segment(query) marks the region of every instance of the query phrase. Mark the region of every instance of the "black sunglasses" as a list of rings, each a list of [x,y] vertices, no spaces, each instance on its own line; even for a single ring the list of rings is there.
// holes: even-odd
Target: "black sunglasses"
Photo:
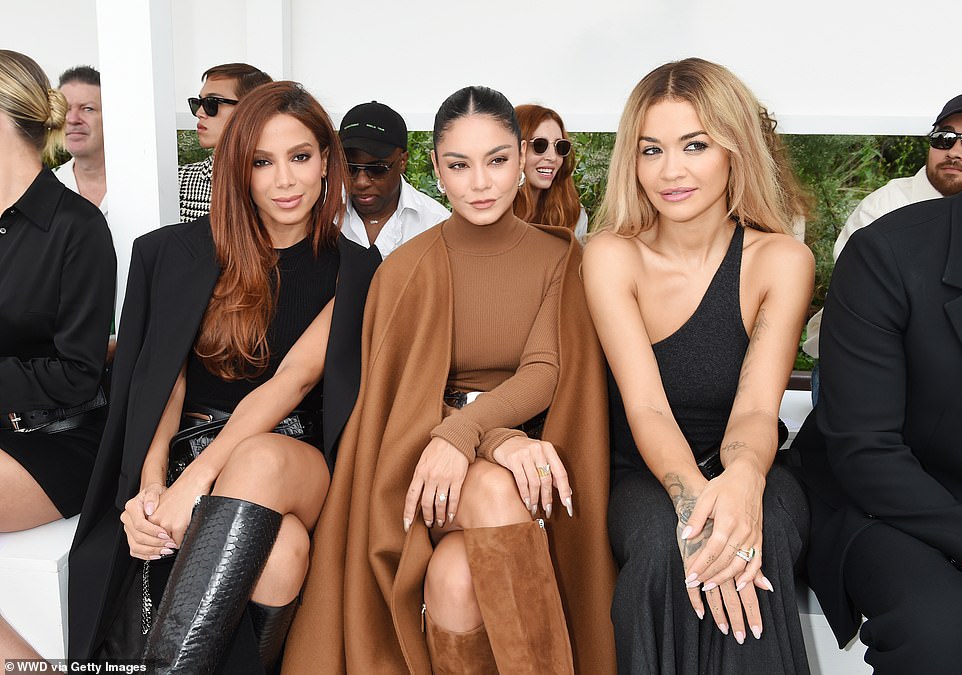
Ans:
[[[378,163],[367,164],[359,163],[348,163],[348,168],[352,178],[356,178],[361,171],[364,171],[370,180],[381,180],[385,178],[393,166],[401,158],[399,157],[388,164]]]
[[[546,138],[540,137],[530,139],[529,144],[535,153],[540,155],[545,153],[549,147],[550,141]],[[554,142],[554,147],[557,154],[562,157],[566,157],[570,152],[572,148],[572,144],[570,140],[564,139],[559,139]]]
[[[235,105],[240,101],[216,96],[206,96],[202,98],[192,97],[187,99],[191,113],[196,116],[198,110],[202,107],[208,116],[213,117],[217,115],[220,104]]]
[[[935,149],[948,150],[952,148],[958,140],[962,139],[962,133],[942,130],[932,131],[928,136],[930,146]]]

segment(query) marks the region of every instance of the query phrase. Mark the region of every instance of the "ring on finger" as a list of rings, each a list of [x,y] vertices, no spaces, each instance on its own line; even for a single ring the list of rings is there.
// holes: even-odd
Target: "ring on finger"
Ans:
[[[543,478],[549,476],[551,472],[549,463],[543,465],[535,466],[539,477]]]
[[[756,554],[756,550],[753,546],[746,549],[737,549],[735,555],[741,559],[746,562],[751,562]]]
[[[444,491],[439,491],[437,495],[437,498],[440,503],[444,503],[446,501],[447,497],[446,492]]]

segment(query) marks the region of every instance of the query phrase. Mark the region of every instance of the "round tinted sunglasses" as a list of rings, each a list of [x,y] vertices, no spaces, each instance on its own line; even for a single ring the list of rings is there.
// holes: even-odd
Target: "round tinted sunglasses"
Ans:
[[[948,150],[952,148],[958,140],[962,139],[962,133],[944,130],[932,131],[928,136],[930,146],[935,149]]]
[[[374,180],[381,180],[385,178],[393,166],[401,158],[399,157],[387,164],[381,163],[364,164],[362,163],[348,163],[348,168],[352,178],[356,178],[362,170],[365,172],[369,179]]]
[[[550,142],[547,138],[541,137],[537,137],[529,140],[529,145],[535,153],[541,155],[545,153],[549,146]],[[572,144],[570,140],[564,139],[557,139],[553,144],[557,154],[562,157],[566,157],[570,152],[572,148]]]
[[[187,99],[191,113],[196,116],[198,110],[202,107],[208,116],[213,117],[217,115],[220,104],[231,105],[236,105],[239,101],[216,96],[207,96],[202,98],[192,97]]]

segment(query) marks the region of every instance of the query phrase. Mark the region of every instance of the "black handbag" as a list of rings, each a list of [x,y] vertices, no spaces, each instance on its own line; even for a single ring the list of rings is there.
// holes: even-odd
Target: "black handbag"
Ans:
[[[172,437],[169,447],[167,482],[168,488],[177,479],[186,468],[215,439],[230,417],[229,413],[195,405],[184,406],[192,411],[199,409],[200,414],[208,416],[208,420],[198,419],[189,415],[183,416],[182,429]],[[302,440],[320,439],[321,430],[320,412],[294,410],[274,428],[272,432]]]

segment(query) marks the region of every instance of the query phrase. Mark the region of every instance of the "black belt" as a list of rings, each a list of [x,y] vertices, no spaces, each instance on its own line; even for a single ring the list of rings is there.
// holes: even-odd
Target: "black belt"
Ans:
[[[68,408],[42,409],[18,413],[12,412],[0,416],[0,429],[23,433],[27,433],[39,431],[45,433],[55,433],[79,427],[92,420],[100,413],[94,413],[108,404],[103,388],[98,388],[96,396],[92,399],[80,405]]]
[[[525,433],[529,438],[540,439],[542,435],[547,414],[546,410],[517,426],[515,428]],[[453,388],[446,388],[443,395],[443,399],[444,403],[451,407],[459,409],[468,404],[467,393]]]

